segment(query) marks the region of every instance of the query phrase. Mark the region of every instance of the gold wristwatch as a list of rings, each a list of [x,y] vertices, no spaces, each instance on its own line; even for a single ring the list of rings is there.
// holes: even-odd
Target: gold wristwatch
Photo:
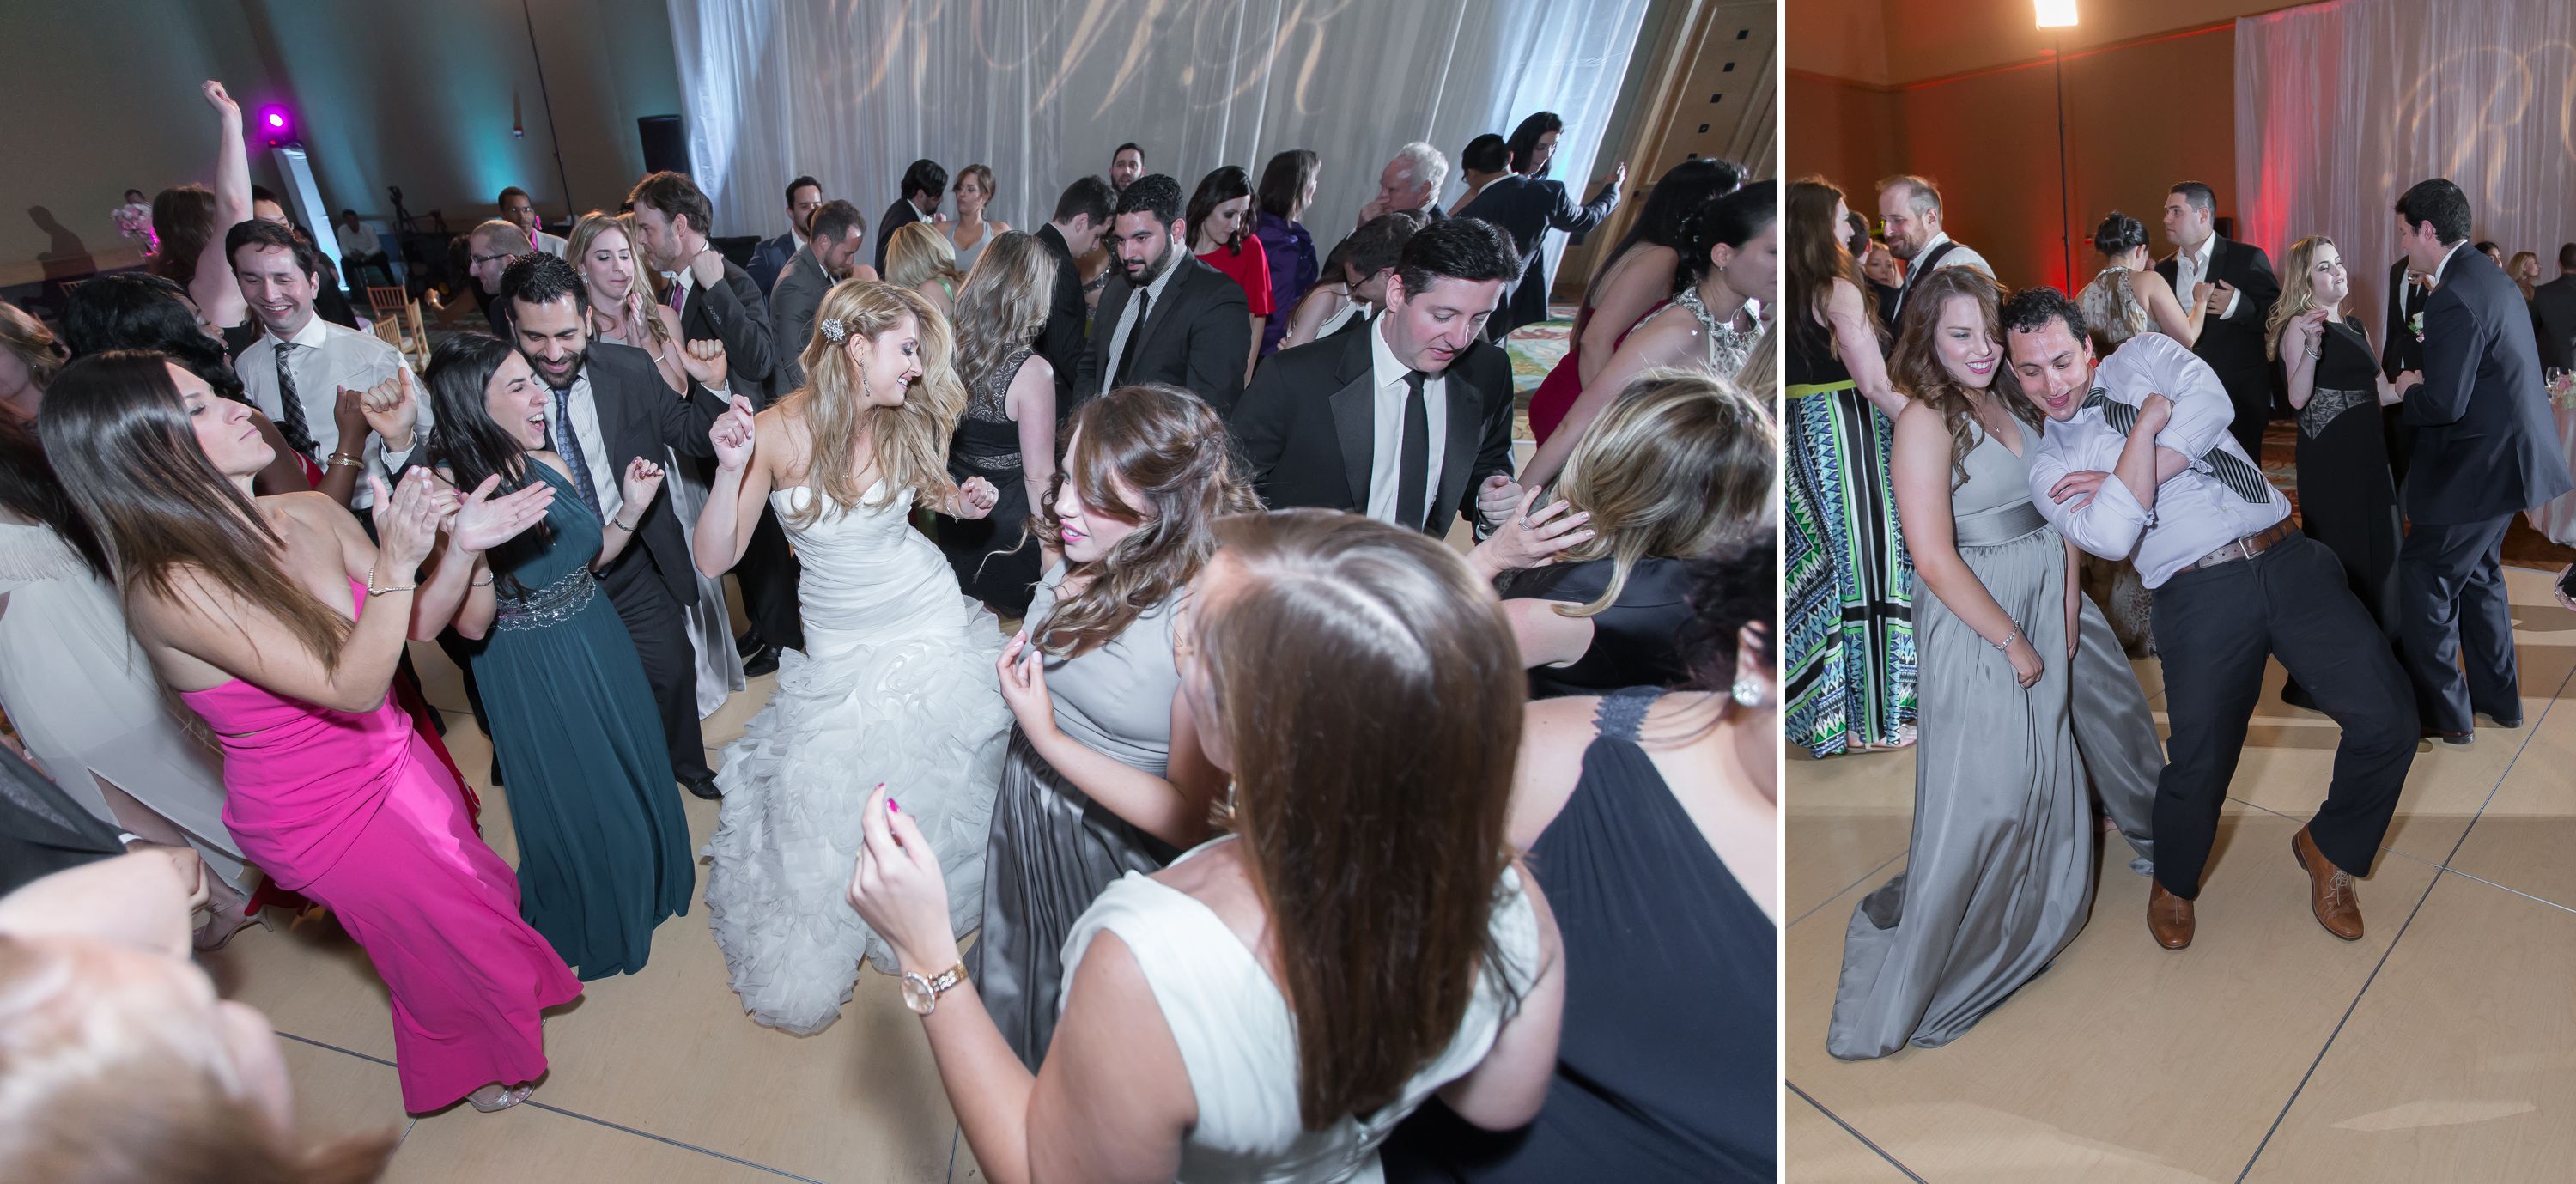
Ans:
[[[964,981],[966,973],[961,962],[930,978],[909,970],[901,975],[903,1001],[908,1008],[920,1016],[930,1016],[935,1010],[939,996]]]

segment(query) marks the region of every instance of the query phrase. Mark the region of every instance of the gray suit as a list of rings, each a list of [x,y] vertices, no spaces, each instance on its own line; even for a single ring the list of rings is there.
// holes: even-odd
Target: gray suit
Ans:
[[[834,283],[809,245],[798,250],[780,272],[769,297],[773,357],[776,368],[771,388],[781,395],[804,386],[805,378],[799,358],[813,333],[821,301]]]

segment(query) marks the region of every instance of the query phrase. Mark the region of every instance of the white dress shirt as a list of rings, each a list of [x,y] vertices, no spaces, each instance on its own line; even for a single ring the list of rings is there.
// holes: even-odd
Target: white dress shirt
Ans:
[[[2152,393],[2162,393],[2174,402],[2171,418],[2155,442],[2193,459],[2190,466],[2158,487],[2151,514],[2116,476],[2103,482],[2092,499],[2075,510],[2050,498],[2050,490],[2070,472],[2113,472],[2127,440],[2107,423],[2100,408],[2081,408],[2070,420],[2048,422],[2029,465],[2029,487],[2035,504],[2054,528],[2087,552],[2113,560],[2133,556],[2145,587],[2158,588],[2179,569],[2240,538],[2266,530],[2289,516],[2288,500],[2266,483],[2267,502],[2250,502],[2220,481],[2202,457],[2215,449],[2251,463],[2228,430],[2233,416],[2232,402],[2212,369],[2175,340],[2157,333],[2132,338],[2097,366],[2092,385],[2110,399],[2138,407]]]
[[[1111,390],[1116,382],[1116,370],[1129,336],[1140,328],[1137,313],[1139,306],[1132,293],[1121,309],[1120,319],[1108,343],[1109,348],[1101,363],[1101,394]],[[1162,303],[1164,291],[1190,258],[1178,245],[1172,248],[1174,256],[1161,274],[1143,289],[1151,306],[1144,311],[1148,318]],[[1112,259],[1113,266],[1118,266],[1117,261]]]
[[[390,374],[389,366],[409,367],[399,350],[375,336],[328,322],[315,314],[288,340],[293,347],[286,357],[308,432],[315,444],[317,462],[327,466],[330,454],[341,450],[335,411],[339,388],[366,389],[369,373]],[[235,359],[235,369],[251,402],[274,421],[284,424],[275,336],[266,332]],[[370,431],[360,455],[366,470],[384,476],[389,486],[435,423],[426,393],[415,374],[413,384],[417,417],[410,447],[396,452]],[[361,510],[372,505],[372,493],[362,473],[350,503]]]
[[[620,465],[609,456],[586,361],[565,393],[565,405],[573,434],[579,446],[590,483],[601,511],[603,527],[620,519],[623,508]],[[554,391],[548,389],[548,448],[561,452],[554,408]],[[569,469],[571,458],[564,456]]]
[[[2433,287],[2438,288],[2452,260],[2457,257],[2461,250],[2465,249],[2470,245],[2464,238],[2460,243],[2456,243],[2445,255],[2433,274]]]
[[[1398,521],[1404,419],[1410,388],[1405,380],[1412,368],[1396,357],[1386,337],[1387,324],[1381,319],[1366,329],[1371,345],[1374,404],[1371,466],[1366,516],[1410,530],[1421,530],[1425,523]],[[1447,438],[1447,405],[1444,374],[1429,373],[1422,387],[1427,411],[1427,460],[1423,500],[1426,518],[1435,511]]]
[[[362,224],[356,227],[342,226],[337,228],[336,237],[344,258],[370,257],[382,254],[382,247],[377,235]]]
[[[2176,295],[2184,313],[2188,315],[2194,307],[2196,285],[2207,280],[2217,237],[2213,232],[2195,248],[2178,250],[2176,256]],[[2211,310],[2213,318],[2222,320],[2234,313],[2242,293],[2232,291],[2224,308]]]

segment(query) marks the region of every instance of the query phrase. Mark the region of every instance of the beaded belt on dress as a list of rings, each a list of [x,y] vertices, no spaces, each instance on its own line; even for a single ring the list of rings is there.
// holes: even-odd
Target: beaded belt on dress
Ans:
[[[587,567],[582,567],[522,597],[498,599],[495,627],[506,630],[527,630],[548,627],[567,621],[588,604],[597,591],[597,582]]]
[[[985,455],[958,453],[953,454],[955,459],[966,466],[986,472],[1010,472],[1021,468],[1021,453],[1013,452]]]

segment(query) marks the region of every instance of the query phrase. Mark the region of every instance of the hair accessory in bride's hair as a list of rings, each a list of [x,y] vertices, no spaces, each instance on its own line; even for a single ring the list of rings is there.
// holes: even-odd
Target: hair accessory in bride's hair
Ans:
[[[835,317],[823,319],[818,327],[823,336],[834,343],[839,343],[846,339],[847,333],[846,327],[841,319]]]

